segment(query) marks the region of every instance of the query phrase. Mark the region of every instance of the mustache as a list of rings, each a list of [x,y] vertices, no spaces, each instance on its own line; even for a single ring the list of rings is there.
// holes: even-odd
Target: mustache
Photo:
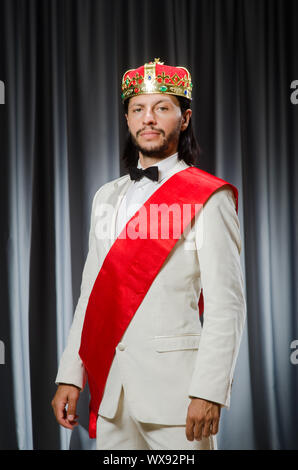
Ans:
[[[160,133],[164,136],[165,136],[165,132],[161,129],[157,129],[152,127],[148,128],[143,128],[137,131],[136,133],[136,137],[138,137],[140,133],[146,131],[150,130],[155,131]]]

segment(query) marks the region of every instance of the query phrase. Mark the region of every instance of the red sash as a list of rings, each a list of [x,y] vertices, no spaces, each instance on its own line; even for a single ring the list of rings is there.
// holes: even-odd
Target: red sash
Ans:
[[[79,354],[86,369],[91,397],[89,408],[89,438],[96,438],[96,424],[99,408],[104,391],[106,381],[115,353],[115,349],[165,260],[187,226],[212,194],[222,186],[227,185],[233,189],[236,201],[236,211],[238,211],[238,192],[236,187],[225,181],[195,167],[189,167],[173,175],[157,190],[153,194],[128,222],[111,247],[103,263],[92,289],[87,306],[81,339]],[[139,238],[133,239],[123,236],[131,223],[137,220],[141,209],[145,209],[149,213],[151,204],[165,204],[169,206],[178,204],[183,211],[183,204],[189,204],[191,208],[181,219],[179,236],[177,238],[177,222],[175,226],[175,235],[173,236],[173,220],[169,222],[169,238],[163,238],[158,234],[157,238],[150,237],[150,223],[147,227],[148,238]],[[203,310],[202,291],[199,302],[200,314]]]

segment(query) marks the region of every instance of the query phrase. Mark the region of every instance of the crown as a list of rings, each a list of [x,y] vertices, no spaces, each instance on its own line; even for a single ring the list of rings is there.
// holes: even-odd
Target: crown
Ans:
[[[164,65],[159,59],[155,59],[154,62],[150,62],[136,69],[132,69],[125,72],[122,79],[122,93],[121,97],[123,102],[129,98],[143,94],[151,94],[155,93],[170,94],[184,97],[191,100],[192,87],[191,76],[188,70],[184,67],[176,66],[178,67]]]

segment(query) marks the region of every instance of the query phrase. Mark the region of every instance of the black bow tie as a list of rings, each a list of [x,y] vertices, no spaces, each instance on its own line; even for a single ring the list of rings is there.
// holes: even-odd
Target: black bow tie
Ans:
[[[129,168],[129,172],[131,180],[135,180],[137,181],[141,179],[141,178],[145,176],[152,180],[153,181],[158,181],[158,167],[156,166],[150,166],[144,170],[136,167],[131,167]]]

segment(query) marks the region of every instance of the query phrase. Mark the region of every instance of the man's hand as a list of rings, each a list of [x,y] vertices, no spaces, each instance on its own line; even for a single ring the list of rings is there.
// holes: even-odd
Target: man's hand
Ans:
[[[78,425],[76,411],[77,402],[79,398],[80,393],[80,389],[73,385],[64,384],[60,384],[53,399],[51,403],[56,419],[60,425],[71,430]],[[66,411],[66,405],[68,406]]]
[[[213,402],[198,398],[192,398],[190,404],[188,408],[188,412],[186,420],[186,436],[189,441],[193,441],[195,439],[199,441],[204,437],[209,437],[211,433],[213,435],[217,434],[219,426],[220,413],[221,409],[221,405]]]

